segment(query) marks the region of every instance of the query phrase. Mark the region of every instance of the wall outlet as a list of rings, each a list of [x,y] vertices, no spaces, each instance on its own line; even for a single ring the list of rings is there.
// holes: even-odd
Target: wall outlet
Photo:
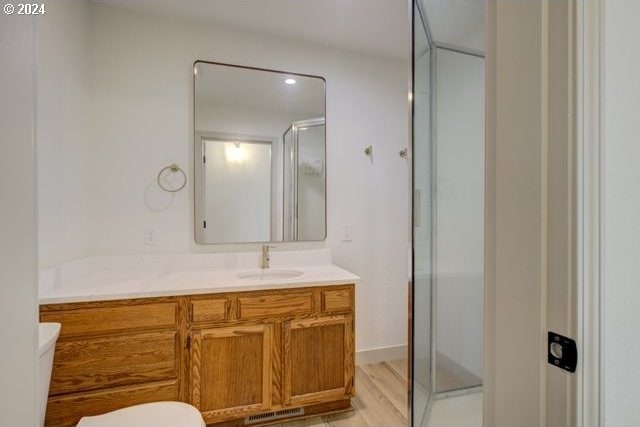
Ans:
[[[343,224],[342,228],[343,230],[342,242],[351,242],[353,237],[353,231],[352,224]]]
[[[151,227],[145,227],[144,230],[144,242],[145,246],[155,246],[157,242],[157,237],[155,229]]]

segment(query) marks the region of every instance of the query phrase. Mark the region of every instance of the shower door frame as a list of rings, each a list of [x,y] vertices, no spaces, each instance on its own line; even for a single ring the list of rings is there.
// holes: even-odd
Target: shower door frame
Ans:
[[[430,129],[429,127],[431,169],[430,190],[430,218],[431,222],[430,239],[430,263],[431,267],[430,306],[431,321],[430,330],[431,373],[430,378],[430,392],[429,399],[452,396],[470,393],[482,390],[482,384],[465,387],[458,389],[439,392],[436,391],[437,377],[436,363],[437,341],[437,266],[434,261],[437,257],[437,198],[432,196],[437,194],[437,104],[437,55],[438,49],[444,50],[485,59],[485,54],[477,50],[455,46],[433,40],[426,12],[419,1],[414,0],[414,13],[418,12],[429,46],[430,63],[429,79]],[[411,113],[411,133],[413,130],[413,107]],[[412,170],[411,187],[411,195],[414,187]],[[411,85],[413,90],[413,60],[412,63],[412,72]],[[411,294],[413,297],[413,279],[411,285]],[[413,339],[414,328],[411,329]],[[414,305],[413,300],[411,306],[413,310]]]
[[[414,60],[415,50],[415,14],[419,14],[429,50],[429,91],[432,87],[432,58],[434,46],[429,26],[419,1],[411,0],[409,9],[411,25],[411,66],[409,72],[409,90],[412,95],[409,99],[409,134],[411,138],[409,146],[410,165],[409,176],[410,212],[410,259],[411,265],[409,281],[409,333],[408,360],[409,370],[408,393],[408,420],[410,427],[415,427],[415,412],[414,397],[415,393],[414,386],[414,339],[416,330],[414,326],[415,294],[414,223],[415,203],[414,190],[415,186],[414,127],[414,114],[415,64]],[[431,324],[428,337],[430,357],[430,372],[427,399],[421,417],[420,423],[422,424],[424,419],[428,418],[431,408],[433,391],[433,350],[432,346],[433,340],[433,329]],[[431,143],[434,133],[432,126],[433,102],[431,94],[429,92],[429,139]],[[432,307],[433,297],[433,287],[431,283],[429,291],[429,306]],[[433,188],[433,181],[429,180],[430,193]],[[433,246],[432,235],[428,245]],[[433,151],[433,144],[430,143],[429,151]],[[432,229],[433,219],[430,213],[431,229]],[[430,210],[433,214],[433,207],[430,202]],[[428,264],[432,265],[430,259]]]
[[[438,288],[438,280],[437,261],[437,214],[438,202],[437,197],[432,197],[431,202],[431,270],[432,274],[431,293],[431,386],[432,394],[435,399],[460,395],[481,391],[483,383],[439,392],[437,390],[437,370],[436,366],[437,356],[437,322],[438,306],[437,302]],[[437,128],[437,102],[438,98],[437,81],[437,59],[438,49],[479,58],[486,59],[484,54],[472,49],[461,48],[443,43],[434,42],[431,46],[430,73],[430,112],[431,166],[432,170],[431,187],[431,195],[437,195],[438,188],[437,171],[437,153],[438,147]],[[421,14],[422,19],[426,21],[426,14]]]
[[[319,118],[307,119],[294,122],[288,127],[282,135],[283,147],[283,172],[289,161],[290,164],[291,174],[295,175],[295,179],[292,179],[291,212],[291,241],[298,241],[298,195],[299,139],[298,137],[300,128],[320,126],[325,126],[325,141],[323,167],[325,200],[324,207],[324,239],[320,240],[308,240],[311,241],[321,241],[326,239],[327,231],[327,210],[326,195],[327,191],[326,172],[326,119],[322,117]],[[285,237],[287,228],[290,225],[285,223],[287,208],[285,201],[286,184],[285,181],[286,175],[283,173],[282,187],[283,191],[282,204],[282,228],[283,241],[288,241]],[[287,151],[285,145],[285,135],[291,130],[291,154],[289,160],[287,157]]]
[[[578,384],[577,396],[573,400],[577,426],[595,426],[604,425],[604,405],[602,348],[604,340],[602,328],[604,314],[602,304],[602,275],[604,247],[601,242],[601,230],[603,206],[602,148],[603,144],[601,131],[603,86],[602,67],[603,62],[602,43],[604,29],[602,0],[596,0],[588,3],[576,2],[577,56],[577,109],[576,114],[577,150],[577,194],[576,215],[578,224],[577,241],[577,298],[575,304],[577,312],[577,339],[583,366],[575,373]],[[487,398],[495,399],[495,379],[493,370],[484,370],[485,398],[483,412],[484,422],[491,424],[495,403]],[[496,2],[488,2],[487,49],[491,60],[495,61]],[[495,91],[495,63],[486,63],[487,89]],[[495,351],[495,336],[485,328],[485,357]],[[409,356],[410,364],[413,353],[413,313],[410,312],[410,331]],[[410,101],[410,113],[411,156],[413,156],[413,105]],[[412,384],[410,380],[409,385],[409,399],[410,421],[413,426]],[[486,114],[495,113],[495,99],[488,97]],[[485,301],[496,300],[490,289]],[[413,298],[413,275],[409,281],[411,298]],[[495,137],[495,130],[488,124],[487,133]],[[412,188],[413,174],[410,170],[410,192]],[[410,88],[413,88],[413,78],[409,79]],[[488,153],[495,157],[490,145]],[[410,379],[414,375],[410,369]],[[503,36],[510,35],[506,30]],[[516,33],[515,27],[511,32]]]

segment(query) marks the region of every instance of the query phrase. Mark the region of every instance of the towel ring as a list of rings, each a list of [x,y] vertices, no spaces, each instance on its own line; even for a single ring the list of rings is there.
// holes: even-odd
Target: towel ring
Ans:
[[[177,192],[181,190],[186,186],[187,182],[187,177],[185,172],[176,164],[172,164],[165,167],[160,170],[157,176],[157,182],[160,187],[164,190],[168,192],[173,193]],[[162,184],[161,177],[163,173],[168,170],[172,173],[181,173],[183,177],[183,182],[178,188],[174,189],[168,188]]]

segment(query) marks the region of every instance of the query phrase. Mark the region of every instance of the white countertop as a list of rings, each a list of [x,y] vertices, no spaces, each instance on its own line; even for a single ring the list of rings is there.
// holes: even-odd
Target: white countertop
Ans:
[[[326,257],[318,259],[317,263],[308,262],[312,265],[297,265],[291,258],[287,259],[281,255],[279,260],[272,263],[271,271],[286,270],[299,270],[302,274],[294,278],[241,279],[236,276],[240,273],[259,272],[259,268],[246,268],[242,261],[232,269],[204,265],[200,263],[194,268],[185,268],[191,263],[180,262],[182,268],[176,268],[175,263],[170,268],[166,267],[169,258],[129,257],[122,257],[111,259],[100,258],[98,268],[96,260],[83,261],[86,265],[72,267],[77,271],[71,273],[60,268],[50,271],[46,271],[41,275],[40,304],[50,304],[185,295],[287,288],[334,285],[360,282],[359,277],[335,265],[328,263]],[[48,278],[52,283],[47,285]]]

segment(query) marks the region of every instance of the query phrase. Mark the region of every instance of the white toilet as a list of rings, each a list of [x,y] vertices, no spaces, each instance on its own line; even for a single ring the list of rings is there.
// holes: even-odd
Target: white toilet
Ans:
[[[153,402],[133,406],[101,415],[82,418],[76,427],[206,427],[199,411],[193,406],[180,402]],[[40,323],[39,328],[39,406],[40,426],[44,426],[47,400],[56,342],[60,332],[61,325],[57,323]]]
[[[53,361],[56,342],[60,331],[61,325],[58,323],[39,323],[39,349],[38,353],[39,357],[39,406],[39,426],[44,426],[44,422]]]
[[[83,417],[76,427],[205,427],[205,424],[199,411],[194,407],[188,404],[180,402],[152,402],[133,406],[111,412],[101,415],[89,417]]]

